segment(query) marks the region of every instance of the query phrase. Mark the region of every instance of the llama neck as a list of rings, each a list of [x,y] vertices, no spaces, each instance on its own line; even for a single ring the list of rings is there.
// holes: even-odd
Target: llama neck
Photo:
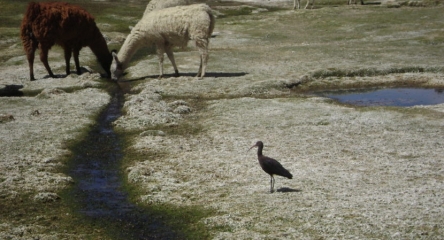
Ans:
[[[112,56],[107,46],[106,41],[98,29],[97,30],[94,39],[89,46],[91,50],[97,58],[97,59],[102,67],[106,72],[110,77],[110,68],[112,60]]]
[[[118,56],[119,60],[122,64],[124,69],[126,69],[132,57],[133,57],[137,50],[138,50],[145,45],[144,42],[145,40],[136,32],[132,31],[127,37],[124,43],[118,53]]]

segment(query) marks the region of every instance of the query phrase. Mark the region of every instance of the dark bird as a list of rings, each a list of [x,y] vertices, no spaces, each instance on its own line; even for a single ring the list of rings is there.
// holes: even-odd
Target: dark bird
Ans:
[[[253,148],[254,147],[258,147],[257,156],[258,154],[258,160],[261,167],[265,172],[269,174],[271,178],[270,183],[270,193],[274,192],[274,184],[275,180],[273,175],[277,175],[281,176],[286,177],[289,179],[292,179],[292,174],[287,170],[276,160],[269,157],[265,156],[262,154],[263,146],[264,146],[262,141],[258,141],[255,145],[252,146],[249,150]]]

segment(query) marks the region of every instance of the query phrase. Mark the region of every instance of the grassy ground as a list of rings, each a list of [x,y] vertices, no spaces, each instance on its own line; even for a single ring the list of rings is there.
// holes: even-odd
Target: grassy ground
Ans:
[[[444,21],[441,6],[387,8],[383,6],[347,6],[341,1],[319,2],[314,10],[289,10],[293,2],[282,2],[250,7],[244,4],[229,4],[224,1],[211,6],[218,14],[215,32],[216,37],[211,39],[208,77],[198,80],[193,77],[198,68],[198,54],[192,44],[174,55],[183,77],[157,80],[158,66],[156,56],[145,56],[150,50],[142,50],[132,61],[126,77],[133,89],[126,97],[125,115],[115,122],[116,129],[127,138],[122,174],[135,203],[143,207],[151,207],[168,213],[175,225],[189,232],[190,236],[221,239],[342,238],[376,239],[387,238],[404,239],[409,238],[440,239],[444,234],[442,212],[444,190],[442,166],[443,127],[442,123],[443,105],[397,109],[389,107],[357,108],[339,105],[331,100],[306,95],[307,91],[323,89],[392,86],[444,87],[443,67]],[[80,137],[109,98],[100,89],[96,78],[87,76],[29,82],[27,65],[18,35],[18,28],[27,1],[0,1],[5,12],[0,18],[1,84],[23,84],[26,90],[34,93],[55,86],[67,91],[60,94],[54,92],[22,99],[2,98],[4,106],[0,114],[12,114],[16,120],[0,124],[1,136],[14,136],[0,142],[2,147],[0,236],[6,239],[27,239],[35,237],[42,239],[111,239],[101,226],[91,226],[71,210],[61,191],[72,183],[61,171],[69,154],[67,142]],[[147,3],[140,1],[122,4],[117,2],[78,2],[94,15],[98,25],[108,40],[110,49],[118,49],[129,32],[128,26],[135,26]],[[276,177],[276,194],[268,193],[269,177],[260,169],[253,151],[245,152],[257,140],[265,141],[264,153],[281,161],[294,175],[293,181]],[[54,47],[50,54],[50,63],[56,73],[64,72],[64,63],[60,48]],[[89,49],[81,52],[81,62],[100,72]],[[41,63],[36,60],[36,78],[47,75]],[[165,73],[172,73],[172,68],[166,60]],[[43,114],[40,118],[30,114],[37,109]],[[18,130],[26,129],[27,136]]]
[[[442,38],[441,8],[389,8],[381,6],[321,6],[314,10],[299,11],[277,10],[256,13],[243,6],[238,12],[231,9],[218,19],[215,31],[217,36],[212,40],[208,76],[203,81],[190,77],[170,78],[159,80],[151,78],[157,70],[156,58],[136,60],[128,70],[127,80],[145,78],[135,82],[136,95],[129,95],[126,106],[127,114],[115,123],[120,128],[142,133],[134,137],[128,151],[145,155],[128,167],[128,182],[139,188],[139,202],[147,205],[167,203],[182,206],[203,206],[217,212],[201,220],[213,231],[215,239],[346,238],[370,239],[375,238],[440,238],[443,234],[440,215],[442,192],[440,158],[442,106],[401,109],[388,107],[360,108],[341,106],[327,99],[305,96],[306,91],[324,89],[400,86],[443,87]],[[278,193],[268,194],[268,176],[260,170],[254,152],[245,152],[257,139],[265,142],[265,153],[280,160],[295,176],[294,180],[277,179]],[[175,55],[179,68],[184,73],[195,73],[198,64],[195,52],[181,52]],[[176,101],[183,101],[192,111],[187,114],[175,114],[175,107],[168,107]],[[226,7],[213,7],[224,14]],[[165,135],[149,134],[160,129]]]

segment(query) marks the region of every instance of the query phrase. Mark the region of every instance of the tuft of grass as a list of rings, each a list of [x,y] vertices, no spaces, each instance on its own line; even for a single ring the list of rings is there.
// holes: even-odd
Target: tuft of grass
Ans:
[[[247,6],[242,6],[244,7],[240,7],[225,9],[220,11],[225,15],[220,16],[220,18],[236,16],[249,15],[252,13],[254,8]]]
[[[215,211],[206,209],[197,206],[179,207],[169,204],[160,204],[155,206],[151,205],[149,208],[145,207],[146,211],[151,215],[158,216],[164,216],[161,218],[166,219],[165,223],[171,226],[184,236],[185,239],[211,239],[212,235],[201,220],[205,218],[210,216],[215,215]]]
[[[333,68],[327,69],[317,70],[310,74],[310,78],[320,79],[324,79],[330,77],[335,77],[339,78],[346,77],[364,77],[379,76],[383,76],[391,74],[402,73],[421,73],[428,72],[432,73],[443,72],[444,70],[442,67],[431,67],[409,66],[404,67],[394,68],[381,69],[373,68],[349,69],[339,69]]]

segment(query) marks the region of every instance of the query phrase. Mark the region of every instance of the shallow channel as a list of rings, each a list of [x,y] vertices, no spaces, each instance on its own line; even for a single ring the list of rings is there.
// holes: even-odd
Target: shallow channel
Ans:
[[[112,99],[110,103],[99,116],[97,124],[93,128],[88,134],[85,140],[73,148],[75,155],[71,161],[69,175],[73,177],[75,184],[70,192],[70,196],[73,200],[76,207],[76,211],[79,211],[88,223],[99,226],[106,230],[106,234],[111,235],[113,239],[181,239],[180,235],[160,221],[161,216],[152,216],[144,210],[139,208],[128,200],[128,195],[122,189],[122,184],[120,172],[120,164],[123,157],[121,142],[121,137],[113,130],[112,122],[120,116],[124,100],[124,95],[122,90],[116,87],[112,90]]]
[[[442,89],[405,88],[386,88],[384,89],[349,90],[333,91],[328,91],[314,94],[316,95],[333,99],[345,104],[360,106],[390,106],[407,107],[419,105],[434,105],[444,103],[444,94]]]

